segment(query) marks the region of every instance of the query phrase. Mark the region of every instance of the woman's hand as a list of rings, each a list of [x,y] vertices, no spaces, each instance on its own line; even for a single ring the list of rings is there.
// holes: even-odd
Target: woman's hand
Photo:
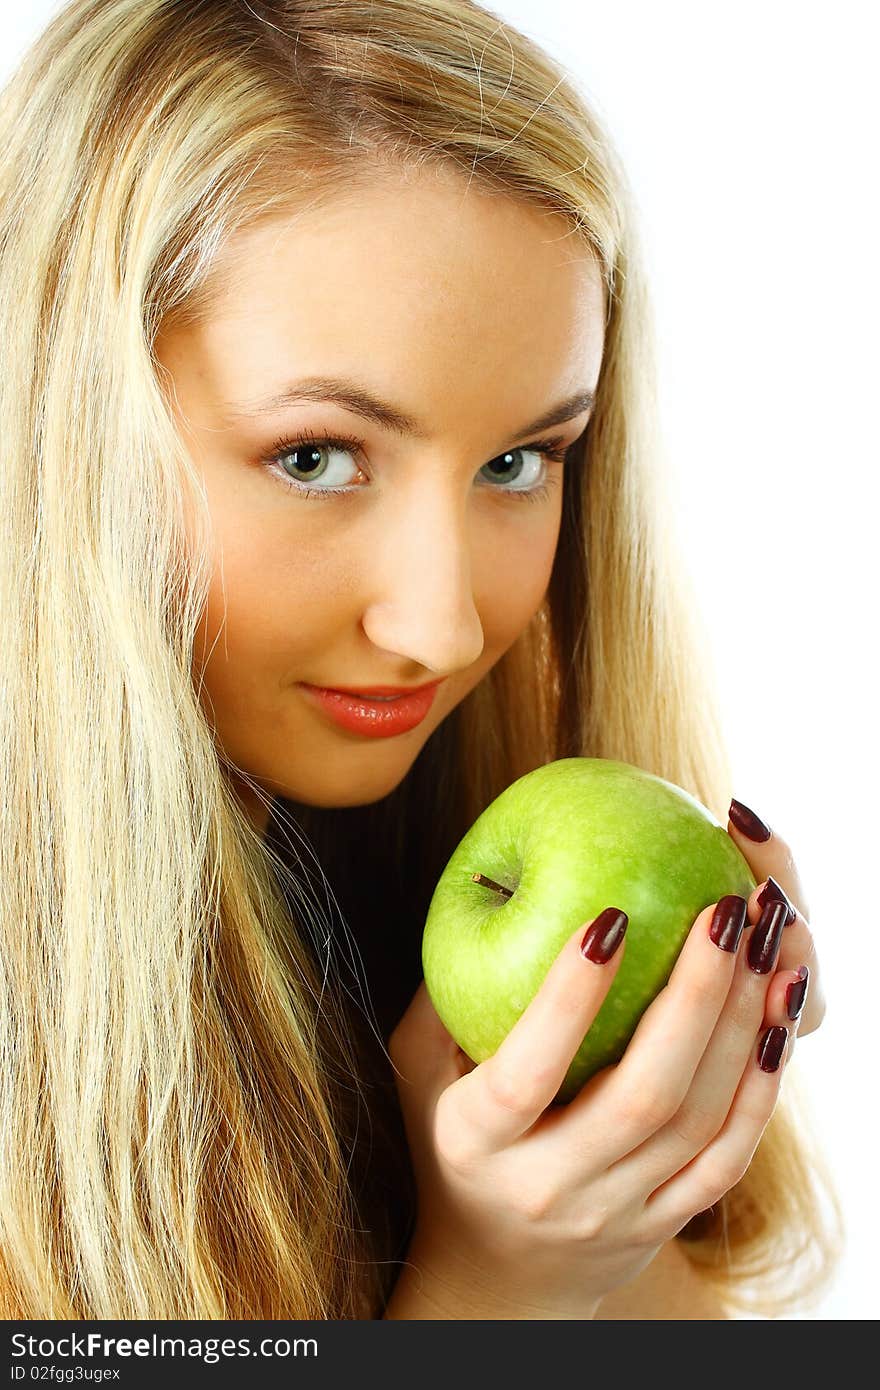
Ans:
[[[568,1068],[612,983],[625,948],[625,938],[606,964],[581,955],[582,926],[568,939],[531,1002],[492,1057],[475,1067],[442,1026],[423,983],[388,1041],[418,1188],[418,1215],[409,1257],[418,1272],[418,1291],[442,1311],[388,1315],[488,1318],[591,1318],[604,1295],[634,1278],[691,1218],[716,1202],[743,1176],[775,1106],[783,1068],[792,1051],[797,1022],[786,1011],[787,988],[798,981],[797,967],[773,973],[787,915],[785,905],[772,906],[759,925],[755,893],[749,901],[731,896],[699,913],[665,987],[645,1012],[620,1062],[595,1074],[567,1106],[551,1106]]]
[[[796,969],[801,963],[807,967],[809,974],[808,994],[798,1030],[801,1037],[821,1026],[825,1013],[825,1002],[815,945],[809,926],[809,909],[801,882],[788,844],[749,808],[734,798],[729,811],[728,832],[747,861],[759,885],[748,901],[763,904],[767,897],[788,901],[791,920],[783,935],[778,962],[779,969]]]

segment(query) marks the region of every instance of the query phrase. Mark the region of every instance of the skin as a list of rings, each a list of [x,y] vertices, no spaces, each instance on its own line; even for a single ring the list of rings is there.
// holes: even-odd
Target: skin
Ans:
[[[261,831],[268,821],[267,799],[279,793],[312,806],[352,806],[382,799],[401,782],[432,732],[515,642],[541,605],[549,580],[560,526],[563,463],[547,462],[549,498],[530,502],[510,494],[539,480],[541,456],[529,451],[496,482],[485,466],[507,450],[549,434],[573,444],[588,424],[589,411],[538,436],[518,437],[522,427],[577,389],[595,390],[602,358],[605,314],[600,269],[559,218],[445,173],[379,171],[353,193],[238,235],[215,272],[219,296],[206,323],[159,336],[156,356],[174,379],[176,416],[206,488],[216,539],[214,577],[196,661],[225,755],[236,766],[236,788]],[[338,729],[297,688],[298,680],[328,686],[417,685],[445,677],[428,715],[416,729],[390,739],[370,739]],[[262,417],[233,416],[227,404],[266,396],[287,382],[318,374],[352,377],[420,419],[425,439],[404,438],[335,404],[298,404]],[[351,485],[355,495],[309,500],[289,491],[259,461],[278,438],[304,430],[353,434],[364,443],[363,458],[334,452],[327,480],[303,471],[303,453],[285,460],[294,477],[318,488]]]
[[[527,502],[510,493],[537,478],[541,457],[531,451],[516,455],[524,473],[493,481],[484,465],[538,437],[556,436],[570,446],[589,424],[589,410],[549,430],[523,436],[521,427],[576,390],[595,390],[604,348],[605,303],[599,267],[560,219],[447,172],[377,168],[348,191],[232,237],[214,268],[208,316],[197,325],[160,333],[156,346],[181,434],[205,487],[213,528],[213,579],[192,665],[237,793],[260,833],[265,833],[271,798],[279,794],[316,806],[360,805],[384,798],[403,780],[431,733],[515,642],[543,603],[561,524],[562,463],[546,462],[547,499]],[[313,706],[296,684],[409,686],[444,677],[428,717],[414,730],[394,738],[369,739],[341,730]],[[638,1279],[603,1301],[600,1317],[670,1317],[723,1315],[671,1241]],[[817,1027],[825,1010],[802,890],[789,849],[777,834],[757,847],[728,825],[760,881],[750,907],[771,872],[800,909],[780,952],[779,972],[808,963],[812,977],[799,1034]],[[278,391],[288,382],[314,375],[348,376],[418,419],[423,437],[405,437],[333,403],[299,403],[262,415],[246,414],[240,404]],[[264,462],[280,436],[296,439],[304,429],[319,437],[343,432],[363,441],[363,453],[332,453],[332,477],[303,477],[289,453],[286,466],[315,489],[349,484],[351,495],[309,500],[286,488]],[[777,975],[764,1022],[784,1022],[782,991],[792,976]]]

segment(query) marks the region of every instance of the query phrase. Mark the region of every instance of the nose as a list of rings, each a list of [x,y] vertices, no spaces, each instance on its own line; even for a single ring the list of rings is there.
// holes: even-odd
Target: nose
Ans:
[[[480,657],[484,646],[484,634],[474,598],[467,500],[452,496],[437,497],[435,488],[412,488],[413,496],[383,518],[382,538],[372,537],[373,553],[366,558],[365,589],[372,596],[363,613],[362,626],[374,646],[416,663],[441,678],[468,667]]]

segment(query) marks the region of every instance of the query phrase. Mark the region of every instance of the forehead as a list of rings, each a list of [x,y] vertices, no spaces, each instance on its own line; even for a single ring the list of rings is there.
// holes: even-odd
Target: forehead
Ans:
[[[564,218],[443,170],[411,170],[376,173],[341,193],[304,198],[303,205],[265,219],[230,238],[211,270],[206,317],[186,331],[188,352],[199,355],[202,379],[223,399],[258,397],[284,372],[362,376],[366,365],[382,383],[392,376],[413,400],[427,395],[441,408],[444,390],[485,401],[487,391],[502,396],[508,378],[519,399],[527,377],[534,397],[595,384],[604,341],[605,296],[602,272],[589,247]]]

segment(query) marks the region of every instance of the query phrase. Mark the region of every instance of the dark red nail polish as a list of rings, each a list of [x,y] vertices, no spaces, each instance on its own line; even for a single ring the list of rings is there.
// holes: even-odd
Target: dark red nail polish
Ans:
[[[771,875],[767,879],[766,885],[756,900],[759,906],[763,908],[769,901],[780,901],[786,904],[788,911],[787,926],[796,920],[796,910],[782,887]]]
[[[774,1026],[767,1029],[762,1038],[759,1045],[757,1060],[762,1070],[769,1073],[778,1070],[788,1039],[788,1030],[781,1026]]]
[[[588,928],[582,940],[580,950],[585,957],[595,963],[604,964],[611,958],[622,940],[628,924],[628,918],[626,913],[614,907],[608,907],[602,911]]]
[[[709,929],[709,937],[720,949],[729,952],[735,952],[745,925],[747,913],[747,901],[738,895],[727,895],[718,901]]]
[[[771,900],[764,909],[752,933],[749,941],[747,957],[749,967],[756,973],[769,973],[774,966],[777,958],[783,930],[787,917],[787,908],[784,903]]]
[[[764,842],[770,838],[772,832],[769,826],[748,807],[736,799],[731,799],[729,811],[729,818],[735,827],[750,839],[756,842]]]
[[[809,969],[804,965],[798,969],[798,980],[787,987],[785,999],[787,1014],[790,1020],[797,1021],[803,1008],[809,983]]]

